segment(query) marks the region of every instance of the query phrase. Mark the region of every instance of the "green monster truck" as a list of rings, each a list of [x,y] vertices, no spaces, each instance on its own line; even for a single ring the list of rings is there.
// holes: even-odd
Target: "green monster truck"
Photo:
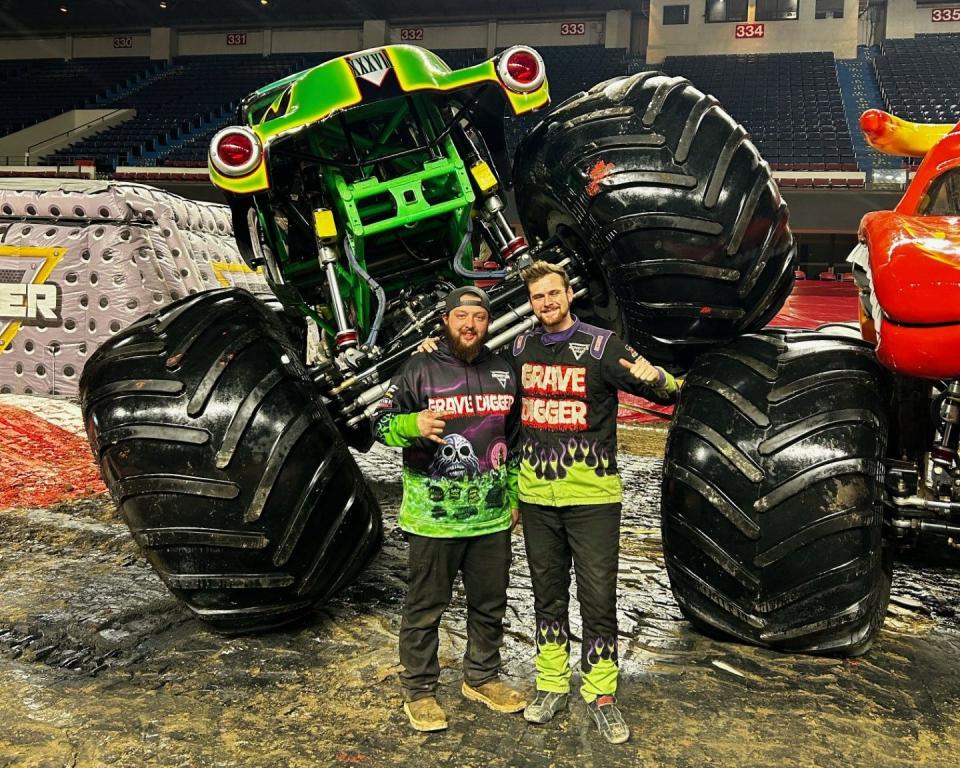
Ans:
[[[647,356],[682,369],[695,354],[765,324],[792,289],[794,246],[776,184],[742,127],[686,80],[651,71],[612,79],[563,101],[522,139],[511,172],[504,136],[504,114],[523,115],[549,106],[548,85],[542,56],[528,46],[514,46],[477,65],[454,71],[430,51],[399,44],[347,55],[267,86],[243,100],[236,126],[221,130],[211,142],[209,175],[230,201],[239,248],[249,266],[263,270],[275,294],[269,299],[230,289],[194,294],[136,322],[98,349],[85,369],[80,391],[90,438],[107,484],[143,550],[166,584],[194,613],[222,631],[251,631],[292,622],[349,582],[377,551],[381,536],[380,509],[346,446],[365,450],[371,444],[368,417],[396,369],[440,322],[440,298],[453,286],[485,281],[495,307],[489,346],[501,347],[534,322],[518,272],[533,257],[566,264],[587,313],[625,333]],[[505,193],[512,183],[528,244],[505,219]]]

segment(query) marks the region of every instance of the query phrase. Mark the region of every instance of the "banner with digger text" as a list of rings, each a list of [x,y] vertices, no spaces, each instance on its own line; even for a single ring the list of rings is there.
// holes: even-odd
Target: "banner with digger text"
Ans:
[[[155,188],[128,183],[37,179],[0,179],[0,393],[76,395],[84,362],[103,341],[143,316],[183,296],[215,288],[235,286],[257,293],[269,292],[265,280],[243,263],[235,244],[229,210],[225,205],[192,201]]]

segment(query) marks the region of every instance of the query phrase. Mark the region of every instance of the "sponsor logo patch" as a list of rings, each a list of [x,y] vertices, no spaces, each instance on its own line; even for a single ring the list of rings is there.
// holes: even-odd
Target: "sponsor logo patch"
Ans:
[[[499,382],[502,388],[506,389],[507,384],[510,380],[511,376],[509,371],[504,371],[496,370],[491,372],[492,377]]]
[[[590,347],[586,344],[580,343],[568,343],[568,347],[573,354],[576,360],[579,361],[583,355],[588,349]]]
[[[392,68],[392,64],[383,49],[365,52],[348,57],[348,63],[355,76],[379,87],[388,73]]]
[[[43,248],[0,245],[0,351],[4,350],[23,325],[58,326],[63,322],[59,313],[60,305],[60,288],[58,284],[45,282],[66,251],[60,248]]]

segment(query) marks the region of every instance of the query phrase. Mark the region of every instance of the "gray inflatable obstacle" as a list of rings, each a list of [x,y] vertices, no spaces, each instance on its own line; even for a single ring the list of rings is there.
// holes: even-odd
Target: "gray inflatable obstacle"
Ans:
[[[237,287],[261,294],[270,292],[264,279],[244,265],[234,241],[229,209],[224,205],[189,200],[156,188],[131,183],[24,178],[0,180],[0,393],[76,395],[84,363],[98,346],[138,318],[184,296],[216,288]]]

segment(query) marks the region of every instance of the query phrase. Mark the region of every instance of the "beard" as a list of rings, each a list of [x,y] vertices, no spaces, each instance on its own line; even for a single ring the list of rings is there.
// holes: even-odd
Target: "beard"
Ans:
[[[459,334],[453,334],[449,328],[446,328],[446,335],[452,354],[457,358],[466,363],[472,363],[479,355],[487,338],[488,334],[476,334],[472,343],[465,343],[462,339]]]
[[[570,307],[568,304],[566,308],[560,307],[550,315],[549,320],[545,319],[548,313],[542,312],[538,315],[536,315],[541,324],[545,325],[549,322],[550,325],[555,326],[565,322],[570,316]]]

